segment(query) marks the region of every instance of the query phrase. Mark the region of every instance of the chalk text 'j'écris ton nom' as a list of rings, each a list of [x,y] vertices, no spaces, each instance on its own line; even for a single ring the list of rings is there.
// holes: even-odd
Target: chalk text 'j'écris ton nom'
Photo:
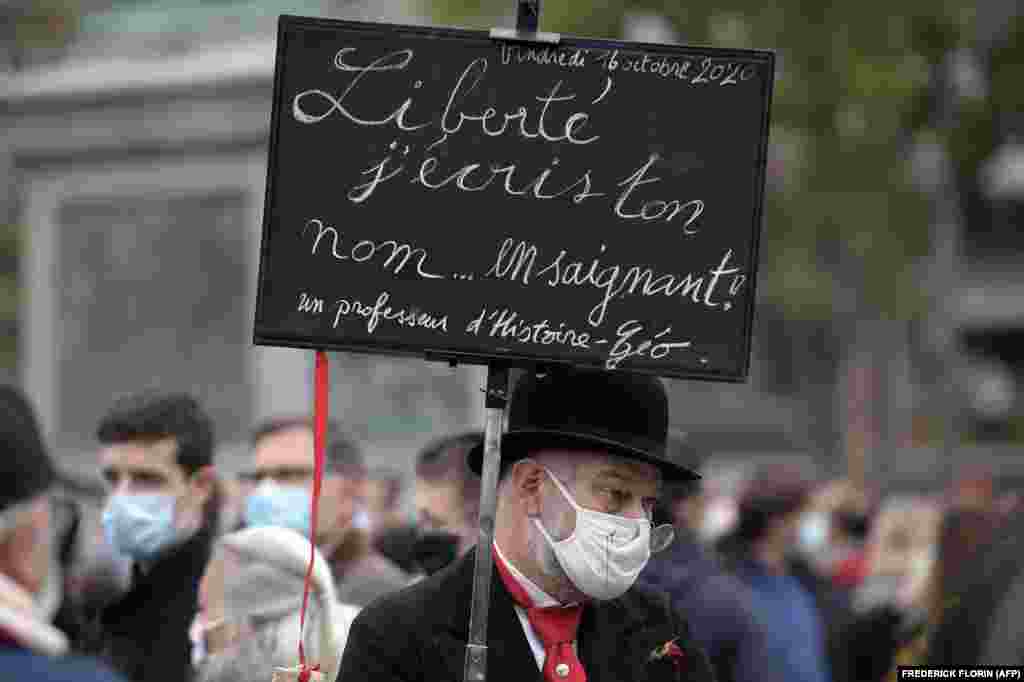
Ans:
[[[510,196],[544,200],[563,198],[577,204],[604,196],[618,219],[678,223],[687,235],[697,232],[696,222],[704,212],[704,200],[691,197],[644,197],[662,180],[653,174],[658,155],[647,153],[614,179],[599,182],[594,169],[565,170],[570,166],[554,154],[548,162],[527,167],[517,162],[494,162],[484,158],[444,163],[436,148],[468,130],[491,139],[509,135],[525,140],[559,145],[563,152],[599,142],[603,137],[594,127],[590,110],[613,96],[614,79],[603,75],[592,93],[571,92],[561,79],[544,85],[528,104],[514,105],[500,112],[481,98],[490,62],[485,56],[472,60],[454,80],[442,112],[417,106],[417,95],[424,86],[423,80],[400,81],[409,94],[400,102],[372,112],[361,92],[373,92],[372,102],[379,103],[379,89],[390,72],[402,72],[415,60],[412,48],[393,51],[377,57],[360,59],[357,48],[347,46],[336,53],[333,68],[351,77],[341,90],[309,89],[294,95],[290,106],[293,119],[308,126],[339,118],[358,127],[383,127],[393,129],[395,137],[383,159],[370,161],[346,193],[349,201],[358,204],[369,200],[382,185],[401,179],[430,191],[447,189],[465,192],[498,191]]]

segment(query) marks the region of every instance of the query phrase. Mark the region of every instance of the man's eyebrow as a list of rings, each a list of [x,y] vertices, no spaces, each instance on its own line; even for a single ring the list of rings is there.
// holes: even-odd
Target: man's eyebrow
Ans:
[[[102,469],[102,473],[103,477],[108,480],[112,480],[118,476],[128,476],[136,478],[165,480],[169,477],[161,470],[136,467],[125,467],[121,468],[109,466]]]
[[[142,469],[129,469],[126,473],[137,478],[148,479],[167,480],[168,476],[165,473],[158,470]]]
[[[620,470],[610,468],[598,471],[594,478],[595,482],[626,484],[635,483],[645,483],[645,481],[639,477],[631,477],[623,475]],[[656,484],[654,496],[660,496],[662,488],[660,478]]]
[[[599,470],[595,477],[595,478],[614,479],[625,482],[633,479],[623,475],[619,470],[609,468],[607,469]]]

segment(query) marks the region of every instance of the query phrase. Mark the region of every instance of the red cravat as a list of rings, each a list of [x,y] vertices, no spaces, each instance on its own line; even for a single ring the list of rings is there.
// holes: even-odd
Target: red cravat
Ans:
[[[582,605],[566,607],[534,607],[526,591],[511,573],[496,551],[494,556],[498,571],[504,584],[516,603],[526,611],[528,620],[544,646],[546,655],[543,670],[543,675],[546,682],[586,682],[586,674],[571,644],[576,638],[582,611]]]

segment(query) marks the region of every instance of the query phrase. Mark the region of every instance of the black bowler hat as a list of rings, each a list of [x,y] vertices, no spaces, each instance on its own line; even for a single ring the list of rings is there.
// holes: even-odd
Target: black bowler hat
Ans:
[[[668,399],[663,385],[658,378],[619,372],[609,372],[571,368],[560,368],[540,376],[529,373],[518,382],[510,399],[507,432],[501,437],[502,468],[539,449],[554,448],[593,450],[650,463],[660,468],[664,481],[692,480],[701,477],[685,464],[678,452],[666,448],[668,425]],[[468,456],[469,468],[479,475],[482,469],[483,444],[471,449]]]

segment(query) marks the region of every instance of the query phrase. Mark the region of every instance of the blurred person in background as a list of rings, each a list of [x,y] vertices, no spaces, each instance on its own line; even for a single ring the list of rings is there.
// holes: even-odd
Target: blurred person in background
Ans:
[[[196,400],[185,394],[142,393],[118,400],[102,419],[97,429],[102,474],[110,490],[102,515],[103,530],[111,547],[131,561],[131,585],[129,591],[101,612],[101,631],[104,655],[134,682],[181,682],[191,679],[188,628],[194,614],[199,582],[209,558],[218,518],[212,422]]]
[[[986,560],[982,575],[986,578],[984,585],[997,588],[988,592],[992,607],[986,620],[977,663],[981,665],[1024,665],[1024,512],[1018,511],[1010,517],[1000,533],[1006,538],[993,547]]]
[[[325,682],[333,682],[352,621],[359,608],[338,602],[329,567],[319,550],[314,552],[305,630],[301,630],[301,608],[311,549],[308,539],[290,529],[279,527],[247,528],[224,536],[218,542],[202,582],[199,598],[200,611],[190,631],[193,647],[193,659],[200,682],[244,682],[269,680],[274,667],[291,668],[299,664],[298,648],[301,631],[304,650],[308,665],[319,664]]]
[[[478,430],[440,438],[432,442],[420,452],[416,462],[415,507],[419,535],[414,548],[415,559],[423,573],[432,574],[465,554],[477,542],[480,493],[480,479],[470,470],[467,460],[468,453],[483,442],[483,433]]]
[[[362,506],[366,516],[368,529],[374,534],[394,528],[400,528],[407,525],[406,521],[401,512],[401,501],[404,491],[404,481],[401,473],[392,470],[378,469],[369,473],[364,484],[363,498],[364,502]]]
[[[882,506],[872,528],[867,547],[867,574],[853,595],[851,618],[842,630],[843,647],[835,653],[834,676],[836,682],[873,682],[885,679],[901,650],[906,657],[925,632],[933,591],[941,511],[936,503],[925,497],[891,497]]]
[[[829,634],[822,606],[830,608],[825,586],[799,561],[797,553],[800,526],[811,499],[812,483],[799,469],[783,465],[760,466],[740,495],[736,528],[717,545],[725,563],[737,578],[750,588],[755,616],[766,626],[770,655],[763,673],[770,678],[798,682],[826,682],[831,679],[827,648]]]
[[[51,520],[55,545],[55,562],[51,568],[63,579],[54,582],[54,588],[48,591],[47,602],[54,604],[56,609],[52,623],[67,636],[73,651],[84,652],[90,648],[90,629],[83,603],[80,577],[76,570],[82,559],[82,546],[81,537],[84,533],[83,514],[75,499],[54,495],[52,508],[53,516]]]
[[[365,506],[373,548],[411,577],[420,571],[414,557],[415,542],[418,536],[416,524],[401,512],[401,501],[405,485],[401,474],[396,471],[382,469],[373,472],[369,475],[365,488]]]
[[[881,508],[867,547],[868,574],[860,588],[855,593],[854,602],[859,608],[873,603],[902,601],[908,605],[924,608],[922,584],[932,572],[939,548],[939,539],[943,513],[938,504],[925,497],[891,497]]]
[[[707,481],[700,493],[704,502],[701,506],[701,514],[702,518],[698,535],[702,544],[711,547],[733,530],[737,520],[737,502],[735,497],[719,490],[715,481],[705,477],[702,482]]]
[[[985,466],[968,466],[961,471],[950,492],[952,508],[966,510],[970,509],[984,511],[993,511],[996,505],[995,482],[993,473]]]
[[[870,505],[868,495],[847,480],[837,480],[827,484],[813,495],[811,508],[803,519],[800,530],[800,545],[804,555],[820,575],[834,581],[838,587],[852,589],[862,581],[867,572],[867,560],[865,548],[870,522]]]
[[[653,556],[638,579],[639,584],[668,594],[672,604],[692,626],[692,636],[708,656],[718,682],[785,682],[785,678],[772,676],[776,668],[771,664],[764,625],[755,618],[753,597],[748,586],[724,570],[715,557],[701,546],[698,534],[703,525],[706,501],[701,489],[701,481],[664,484],[658,511],[676,528],[675,539],[669,549]],[[669,446],[677,451],[679,461],[694,461],[693,469],[698,470],[697,453],[686,445],[677,434],[669,437]]]
[[[360,448],[336,423],[329,426],[325,451],[325,468],[318,513],[318,527],[314,535],[311,531],[312,487],[314,472],[314,436],[312,420],[306,418],[285,418],[270,421],[256,428],[252,440],[254,451],[252,468],[242,477],[246,487],[246,500],[243,518],[245,527],[279,526],[292,529],[308,538],[312,537],[326,559],[334,577],[339,599],[343,602],[362,606],[407,584],[409,576],[373,548],[369,532],[355,523],[366,475],[366,468]]]
[[[53,524],[55,516],[49,495],[57,477],[42,440],[33,410],[18,390],[7,385],[0,388],[0,670],[5,681],[18,682],[117,682],[121,678],[95,661],[66,655],[69,649],[68,637],[49,623],[56,609],[54,584],[63,581],[60,572],[54,570],[60,548]]]
[[[233,532],[241,529],[244,525],[244,511],[249,487],[236,476],[226,476],[218,479],[220,504],[219,523],[219,534]]]
[[[77,622],[77,638],[72,637],[72,645],[76,650],[91,654],[102,654],[104,641],[101,615],[104,609],[122,597],[130,589],[132,581],[132,560],[112,547],[106,537],[101,523],[89,523],[82,533],[84,539],[69,576],[70,594],[75,602]]]
[[[1024,520],[1019,513],[1007,521],[997,512],[970,505],[966,508],[953,508],[942,526],[936,578],[936,595],[930,619],[934,630],[927,643],[927,653],[917,651],[919,659],[930,665],[1023,664],[1024,640],[1013,637],[1022,630],[1022,613],[1019,608],[1021,575],[1024,571]]]
[[[431,575],[454,561],[475,545],[478,534],[478,515],[480,488],[479,478],[469,469],[466,459],[470,450],[484,441],[482,432],[472,431],[437,438],[428,443],[418,454],[415,466],[414,509],[414,522],[377,535],[376,542],[381,551],[409,573],[418,576]]]

